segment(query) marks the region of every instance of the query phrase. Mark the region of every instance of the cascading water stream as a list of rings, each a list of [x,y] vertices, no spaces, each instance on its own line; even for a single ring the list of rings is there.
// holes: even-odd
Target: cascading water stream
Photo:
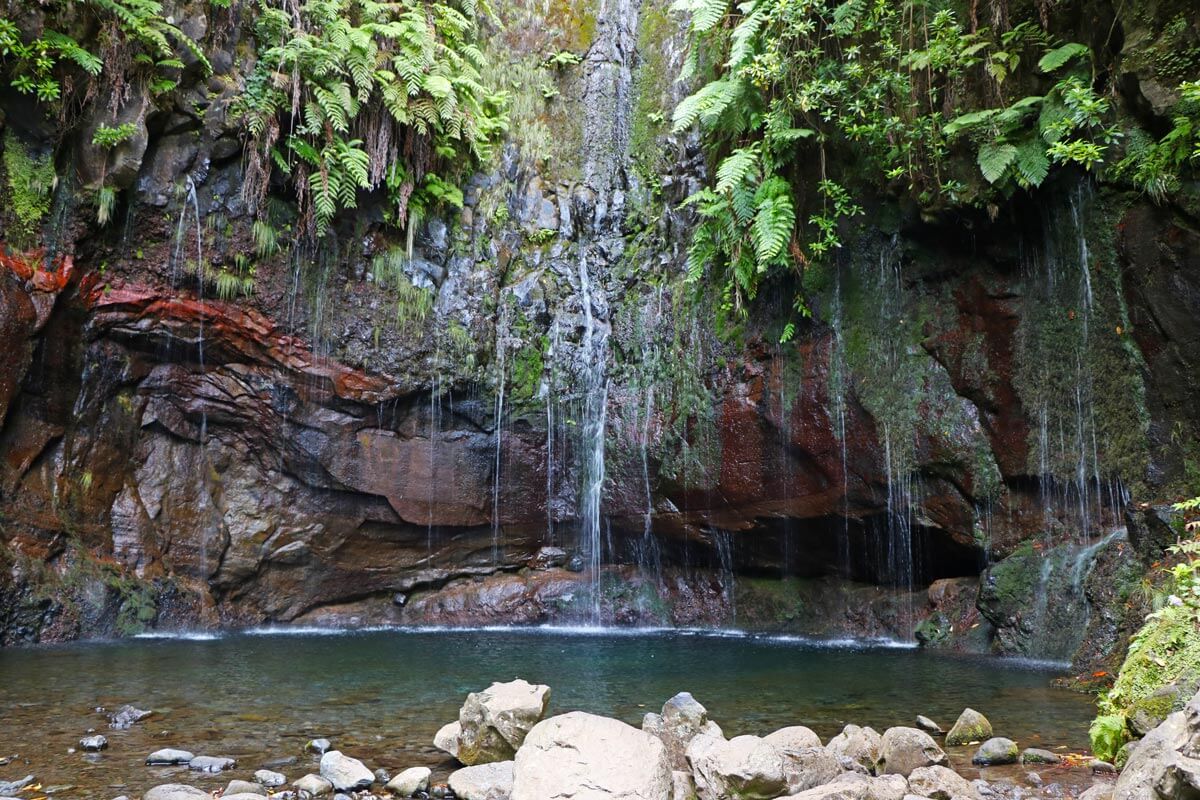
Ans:
[[[598,324],[593,308],[593,288],[586,251],[582,249],[579,262],[580,295],[584,313],[584,327],[582,343],[584,400],[581,430],[582,468],[580,522],[581,532],[581,549],[585,558],[591,583],[591,623],[597,625],[602,623],[600,573],[603,551],[601,536],[601,504],[605,471],[605,445],[608,391],[607,361],[609,332],[607,326]]]

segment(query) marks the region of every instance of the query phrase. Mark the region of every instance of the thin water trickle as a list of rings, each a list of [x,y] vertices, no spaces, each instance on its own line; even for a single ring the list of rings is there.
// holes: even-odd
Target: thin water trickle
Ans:
[[[600,574],[602,558],[601,523],[601,508],[605,470],[605,439],[609,383],[607,374],[608,326],[597,321],[593,308],[593,286],[585,247],[581,248],[579,263],[580,296],[584,314],[584,328],[582,344],[584,395],[582,429],[582,472],[580,517],[581,537],[580,548],[585,557],[591,582],[591,623],[599,625],[602,621]]]

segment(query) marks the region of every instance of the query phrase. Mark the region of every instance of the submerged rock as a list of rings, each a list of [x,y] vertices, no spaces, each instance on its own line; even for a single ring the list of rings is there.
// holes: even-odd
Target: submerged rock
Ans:
[[[404,770],[394,777],[386,784],[386,788],[391,792],[401,797],[409,797],[420,791],[424,791],[428,788],[432,770],[426,767],[414,767]]]
[[[510,800],[513,792],[514,774],[514,765],[512,760],[465,767],[450,774],[448,781],[449,786],[460,800]]]
[[[1019,753],[1018,745],[1012,740],[1001,737],[993,737],[984,742],[973,756],[972,763],[977,765],[986,766],[1012,764],[1017,762]]]
[[[236,766],[236,760],[228,757],[198,756],[188,762],[189,769],[195,771],[214,773],[231,769]]]
[[[164,748],[151,753],[146,759],[145,763],[149,766],[163,766],[187,764],[195,758],[194,754],[188,751],[170,748]]]
[[[0,782],[0,795],[8,796],[15,795],[25,787],[35,782],[35,777],[31,774],[21,779],[11,782]]]
[[[968,707],[962,712],[946,737],[945,741],[948,746],[959,746],[982,742],[992,737],[992,726],[984,715]]]
[[[331,750],[323,754],[320,763],[320,776],[332,784],[337,791],[355,791],[367,788],[373,784],[375,780],[374,773],[365,766],[360,760],[347,756],[336,750]]]
[[[659,738],[665,745],[673,770],[689,770],[686,755],[687,746],[695,736],[702,733],[723,739],[723,732],[718,724],[708,719],[707,710],[690,693],[681,692],[664,703],[661,714],[648,713],[643,717],[642,730]]]
[[[460,730],[458,737],[456,758],[467,766],[485,763],[511,760],[531,729],[544,718],[550,699],[550,686],[534,685],[519,679],[505,683],[494,683],[486,690],[469,694],[459,713]]]
[[[108,747],[108,739],[102,735],[94,735],[82,738],[79,742],[80,749],[89,752],[98,752]]]
[[[661,739],[616,720],[580,712],[572,712],[542,721],[530,731],[515,759],[512,800],[545,800],[552,797],[561,800],[596,800],[600,798],[618,800],[662,800],[668,797],[673,786],[669,758]]]
[[[933,739],[926,733],[915,728],[903,727],[895,727],[887,729],[881,738],[879,756],[875,766],[875,772],[880,775],[889,774],[898,774],[906,777],[917,768],[945,764],[946,755]]]
[[[1061,762],[1061,757],[1054,753],[1048,750],[1036,748],[1027,748],[1020,754],[1020,762],[1023,764],[1057,764]]]
[[[108,715],[111,729],[127,729],[136,723],[150,716],[152,711],[139,709],[127,703]]]

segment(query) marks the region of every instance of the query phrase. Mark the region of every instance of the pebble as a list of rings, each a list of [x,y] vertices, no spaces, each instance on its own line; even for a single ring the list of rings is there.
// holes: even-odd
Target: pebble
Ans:
[[[260,785],[267,788],[273,788],[287,784],[287,777],[281,773],[265,769],[261,769],[254,773],[254,779]]]
[[[196,757],[191,752],[177,749],[165,748],[151,753],[147,758],[145,763],[149,766],[164,766],[186,764]]]
[[[108,747],[108,741],[106,737],[102,735],[94,735],[82,738],[79,742],[79,746],[82,750],[90,752],[97,752]]]
[[[254,794],[261,795],[265,794],[263,786],[259,784],[237,779],[230,781],[223,793],[223,796],[238,794]]]
[[[1117,771],[1116,767],[1111,763],[1097,759],[1095,759],[1089,762],[1089,766],[1093,773],[1104,774],[1115,774]]]
[[[226,757],[198,756],[191,759],[188,763],[189,769],[195,771],[214,773],[234,768],[236,765],[236,760]]]

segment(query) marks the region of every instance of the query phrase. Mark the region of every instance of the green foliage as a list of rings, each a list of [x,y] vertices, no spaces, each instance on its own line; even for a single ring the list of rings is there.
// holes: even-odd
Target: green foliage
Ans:
[[[136,132],[136,126],[131,121],[114,127],[101,124],[95,131],[92,138],[92,144],[107,150],[111,149],[133,137]]]
[[[493,144],[506,127],[505,96],[483,85],[489,66],[476,43],[479,20],[491,12],[484,3],[468,3],[463,9],[431,0],[379,3],[368,0],[308,0],[291,13],[260,0],[256,31],[260,55],[237,109],[249,135],[246,198],[257,206],[265,196],[272,168],[289,175],[300,207],[302,230],[320,237],[325,234],[338,210],[356,208],[359,191],[385,188],[390,201],[390,220],[401,228],[436,204],[462,205],[461,191],[446,177],[490,157]]]
[[[541,63],[541,67],[559,70],[582,63],[583,59],[579,54],[568,50],[562,50],[546,56]]]
[[[1117,754],[1130,738],[1127,729],[1125,716],[1120,714],[1099,716],[1093,720],[1089,730],[1089,736],[1093,752],[1097,758],[1108,761],[1114,760]]]
[[[30,245],[35,243],[41,223],[50,209],[52,192],[56,179],[53,162],[49,153],[39,157],[31,156],[23,143],[10,131],[4,138],[3,162],[7,180],[6,201],[14,219],[14,229],[9,235],[17,244]]]
[[[87,100],[93,95],[94,81],[101,78],[118,87],[133,75],[151,75],[183,67],[178,55],[181,49],[190,53],[208,73],[212,69],[200,46],[164,17],[162,4],[156,0],[86,0],[80,3],[53,1],[44,5],[48,26],[38,36],[25,39],[13,20],[0,18],[0,59],[9,84],[19,92],[34,95],[44,103],[60,101],[65,87],[75,86]],[[107,63],[55,28],[76,21],[78,5],[101,26],[110,26],[119,39],[106,49]],[[71,69],[82,71],[87,81],[74,81]]]
[[[224,266],[207,274],[206,278],[213,287],[218,299],[228,302],[236,299],[240,296],[249,297],[253,294],[255,286],[256,268],[249,258],[241,253],[234,257],[234,264],[229,267]]]
[[[97,209],[97,223],[102,226],[106,225],[111,221],[116,208],[118,197],[118,190],[111,186],[103,185],[96,190],[95,200]]]
[[[1200,160],[1200,81],[1182,83],[1179,88],[1180,100],[1172,110],[1172,129],[1157,141],[1140,132],[1131,138],[1128,154],[1116,167],[1116,174],[1130,179],[1144,192],[1157,202],[1163,202],[1169,196],[1179,190],[1182,175]]]
[[[423,287],[418,287],[412,283],[404,269],[409,259],[403,249],[392,247],[376,255],[372,262],[372,270],[376,281],[382,286],[396,292],[396,324],[405,335],[415,336],[419,335],[429,314],[433,308],[435,297],[434,289]]]

